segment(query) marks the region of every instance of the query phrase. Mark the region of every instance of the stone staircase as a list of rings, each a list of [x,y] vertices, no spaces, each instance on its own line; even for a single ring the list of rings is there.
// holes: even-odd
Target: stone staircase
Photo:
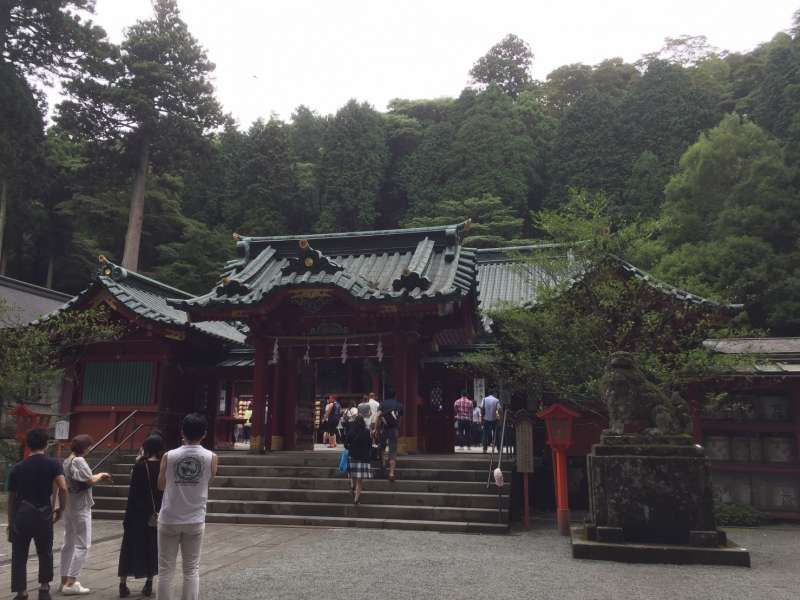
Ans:
[[[494,483],[487,489],[488,464],[485,455],[413,456],[398,457],[397,480],[391,483],[376,472],[377,479],[365,481],[365,491],[358,506],[353,505],[348,479],[337,471],[339,452],[316,451],[312,452],[281,452],[260,456],[237,452],[221,452],[218,476],[210,483],[207,522],[301,526],[384,528],[477,533],[504,533],[508,531],[510,471],[505,471],[506,482],[498,511],[498,491]],[[122,520],[126,503],[132,456],[119,456],[112,468],[113,485],[100,485],[95,488],[94,518]]]

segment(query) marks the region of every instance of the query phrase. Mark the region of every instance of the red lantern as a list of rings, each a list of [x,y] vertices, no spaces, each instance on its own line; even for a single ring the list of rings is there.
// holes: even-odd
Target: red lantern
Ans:
[[[547,442],[553,451],[553,461],[557,509],[557,521],[559,532],[563,535],[569,535],[569,518],[567,473],[566,450],[573,444],[573,420],[578,417],[578,413],[561,404],[555,404],[537,413],[537,416],[545,421],[547,432]]]

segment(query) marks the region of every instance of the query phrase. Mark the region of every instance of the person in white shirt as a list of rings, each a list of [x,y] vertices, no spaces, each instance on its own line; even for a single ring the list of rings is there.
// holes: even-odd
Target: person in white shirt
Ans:
[[[497,439],[497,430],[496,425],[498,414],[498,409],[500,402],[498,398],[490,394],[481,401],[479,406],[483,416],[483,452],[486,453],[489,444],[492,443],[496,451],[499,443]]]
[[[111,475],[105,472],[94,474],[84,456],[93,444],[92,438],[84,433],[75,437],[71,443],[71,453],[63,463],[63,469],[69,494],[69,501],[64,516],[64,541],[61,552],[61,585],[59,591],[64,595],[85,595],[90,593],[90,589],[82,586],[78,579],[82,569],[88,557],[92,536],[92,517],[91,510],[94,504],[91,488],[104,481],[111,479]]]
[[[472,417],[472,440],[474,444],[480,443],[481,438],[482,420],[482,416],[481,409],[476,405],[473,410]]]
[[[371,408],[372,421],[371,422],[371,428],[375,429],[376,425],[375,418],[379,410],[380,404],[376,399],[376,395],[374,392],[370,392],[368,398],[368,402]]]
[[[363,394],[361,401],[357,406],[357,414],[363,418],[364,418],[366,427],[368,431],[371,429],[372,422],[374,414],[372,407],[369,402],[367,394]]]
[[[158,554],[159,573],[157,597],[161,600],[168,600],[179,597],[172,595],[172,582],[176,568],[177,554],[180,547],[182,559],[183,585],[182,600],[199,600],[199,565],[205,522],[209,482],[216,474],[218,466],[218,456],[200,445],[207,433],[207,423],[204,416],[196,413],[187,415],[183,420],[181,428],[183,440],[183,446],[163,454],[157,487],[165,492],[158,518]]]

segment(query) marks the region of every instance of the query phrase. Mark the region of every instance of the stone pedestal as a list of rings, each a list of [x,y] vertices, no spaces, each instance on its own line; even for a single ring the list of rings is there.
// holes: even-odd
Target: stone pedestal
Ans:
[[[689,436],[661,436],[653,438],[641,434],[615,435],[605,434],[587,457],[590,501],[590,522],[587,537],[614,543],[628,542],[719,545],[713,514],[713,497],[709,471],[703,449],[693,443]]]
[[[716,529],[713,511],[713,496],[708,465],[702,447],[695,445],[688,435],[650,436],[643,434],[628,434],[614,435],[606,433],[587,457],[588,467],[590,510],[585,527],[578,533],[573,533],[573,557],[638,562],[674,562],[749,565],[749,553],[728,542],[724,533]],[[697,553],[693,549],[705,549]]]

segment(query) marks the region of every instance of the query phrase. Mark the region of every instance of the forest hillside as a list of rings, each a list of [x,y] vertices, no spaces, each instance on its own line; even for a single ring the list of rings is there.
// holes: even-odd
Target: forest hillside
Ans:
[[[485,247],[520,244],[544,238],[536,215],[580,200],[605,210],[613,228],[637,224],[644,233],[623,257],[673,284],[718,300],[746,303],[753,325],[781,334],[800,333],[800,13],[788,27],[746,54],[711,48],[703,36],[667,38],[663,47],[631,64],[613,56],[595,65],[566,64],[539,81],[530,76],[536,49],[510,34],[476,60],[468,76],[471,83],[457,98],[395,99],[384,113],[355,98],[329,116],[299,105],[288,123],[273,117],[242,125],[223,113],[210,82],[214,68],[180,16],[175,0],[155,0],[153,18],[132,24],[119,47],[89,21],[92,0],[54,0],[36,3],[11,0],[0,20],[0,273],[72,293],[79,291],[96,269],[98,254],[189,291],[206,292],[233,251],[232,234],[253,235],[361,230],[446,223],[472,218],[469,244]],[[57,79],[65,81],[65,99],[48,114],[42,89]]]

